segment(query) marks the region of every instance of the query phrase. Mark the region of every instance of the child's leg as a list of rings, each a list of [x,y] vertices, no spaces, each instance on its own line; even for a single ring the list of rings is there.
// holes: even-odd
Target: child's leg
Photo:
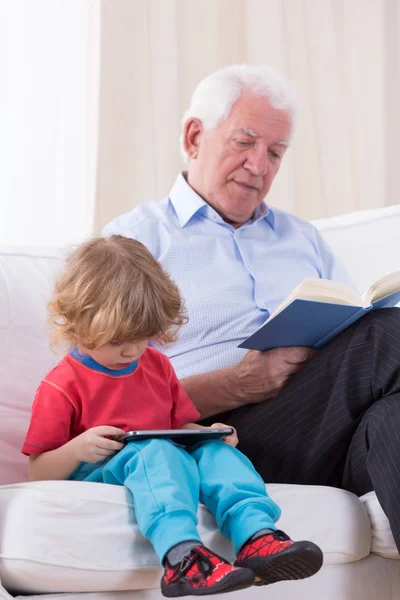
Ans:
[[[254,575],[251,569],[235,567],[203,546],[196,528],[199,496],[199,478],[196,462],[184,449],[166,440],[148,440],[129,444],[112,458],[103,468],[103,482],[114,484],[123,484],[131,491],[138,525],[142,534],[149,539],[165,568],[161,583],[162,595],[169,597],[211,594],[245,588],[254,583]],[[184,552],[182,558],[177,558],[180,552]]]
[[[197,463],[200,477],[200,499],[210,510],[215,516],[222,534],[231,539],[236,553],[249,538],[262,529],[276,529],[275,522],[279,519],[281,511],[268,495],[266,491],[264,482],[245,455],[222,441],[200,443],[189,451]]]
[[[308,541],[293,542],[283,531],[276,531],[275,522],[280,517],[280,509],[267,495],[263,481],[247,458],[234,448],[222,442],[207,442],[195,446],[191,452],[197,463],[200,477],[200,499],[213,513],[223,534],[231,538],[237,557],[235,565],[252,569],[256,576],[257,585],[263,585],[281,580],[300,579],[311,576],[321,568],[323,560],[322,552],[316,545]]]
[[[104,465],[102,473],[103,481],[110,484],[125,485],[132,494],[135,513],[139,528],[143,536],[149,539],[162,562],[166,553],[175,545],[188,540],[201,540],[197,531],[197,512],[199,497],[199,480],[196,462],[185,450],[166,440],[146,440],[128,444]]]

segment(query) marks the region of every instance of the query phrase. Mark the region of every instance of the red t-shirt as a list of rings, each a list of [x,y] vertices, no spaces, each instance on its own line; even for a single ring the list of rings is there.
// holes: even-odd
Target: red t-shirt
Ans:
[[[79,361],[70,354],[64,357],[39,385],[33,404],[30,424],[22,450],[25,455],[36,454],[58,448],[90,428],[104,425],[115,426],[126,431],[148,429],[179,429],[184,423],[196,421],[201,416],[183,389],[168,358],[157,350],[149,347],[141,357],[136,368],[128,374],[96,370]]]

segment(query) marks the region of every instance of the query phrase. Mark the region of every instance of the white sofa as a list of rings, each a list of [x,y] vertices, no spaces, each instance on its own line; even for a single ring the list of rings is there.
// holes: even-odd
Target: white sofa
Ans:
[[[161,571],[150,545],[138,533],[133,511],[123,487],[77,482],[44,482],[24,483],[27,479],[26,459],[19,452],[29,418],[30,407],[36,387],[42,377],[57,360],[48,347],[45,323],[45,306],[54,276],[63,258],[62,250],[10,248],[0,249],[0,452],[0,597],[9,600],[20,593],[30,600],[44,598],[36,594],[49,593],[48,599],[60,598],[54,592],[66,592],[61,598],[71,600],[153,600],[161,598],[158,587]],[[400,596],[400,560],[387,520],[373,492],[359,499],[350,493],[332,488],[312,486],[270,485],[269,492],[284,509],[280,525],[294,537],[312,539],[324,550],[324,567],[316,576],[301,582],[286,582],[234,593],[236,600],[333,600],[398,600]],[[400,268],[400,205],[380,210],[366,211],[318,222],[318,227],[339,256],[343,259],[361,291],[380,276]],[[231,546],[218,532],[213,518],[204,507],[199,507],[200,530],[206,543],[228,558],[232,558]]]

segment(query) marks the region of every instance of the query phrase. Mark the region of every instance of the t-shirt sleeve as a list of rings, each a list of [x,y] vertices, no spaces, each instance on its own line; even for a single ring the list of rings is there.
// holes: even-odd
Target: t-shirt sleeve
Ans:
[[[167,358],[167,367],[169,371],[169,377],[171,394],[173,403],[171,417],[171,425],[172,429],[179,429],[186,423],[191,422],[195,422],[200,418],[200,414],[180,383],[172,366]]]
[[[22,453],[28,455],[36,455],[46,451],[53,450],[67,443],[70,439],[70,435],[71,425],[75,411],[74,403],[63,390],[54,384],[45,380],[40,385],[36,393],[32,407],[32,411],[30,423],[22,449]]]

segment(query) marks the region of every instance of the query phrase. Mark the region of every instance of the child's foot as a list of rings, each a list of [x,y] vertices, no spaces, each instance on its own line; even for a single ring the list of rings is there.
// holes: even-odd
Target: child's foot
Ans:
[[[234,567],[228,562],[202,545],[198,545],[190,551],[189,555],[183,559],[181,563],[172,566],[165,558],[165,571],[161,581],[161,590],[163,595],[167,597],[176,597],[190,595],[202,595],[213,594],[237,590],[248,587],[254,584],[254,574],[250,569]]]
[[[265,585],[284,580],[295,580],[309,577],[316,573],[321,567],[323,562],[323,554],[319,547],[312,542],[306,541],[294,542],[282,531],[277,530],[252,538],[242,546],[234,566],[251,568],[256,577],[255,585]]]

